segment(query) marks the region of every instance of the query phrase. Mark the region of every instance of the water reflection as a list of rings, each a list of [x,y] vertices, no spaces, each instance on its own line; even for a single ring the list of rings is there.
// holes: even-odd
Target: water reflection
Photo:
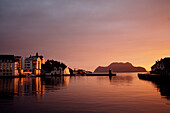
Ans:
[[[55,77],[46,77],[41,79],[45,82],[45,87],[47,91],[59,90],[60,89],[68,86],[69,84],[70,76],[65,76],[59,77],[53,76]]]
[[[152,82],[152,84],[156,87],[158,92],[160,92],[161,96],[166,98],[166,99],[170,100],[170,82],[167,80],[153,81],[148,80],[144,80],[144,81],[148,81]],[[142,78],[141,80],[143,80]]]
[[[45,90],[49,91],[52,90],[57,90],[61,89],[61,87],[67,86],[69,85],[69,81],[70,77],[38,77],[32,77],[34,78],[28,77],[30,78],[1,78],[0,81],[0,97],[3,98],[7,98],[15,96],[23,96],[21,95],[27,96],[32,95],[39,96],[43,96],[41,95],[45,94]]]
[[[114,85],[119,85],[119,84],[123,85],[121,84],[126,83],[126,84],[129,83],[127,84],[132,83],[133,79],[133,77],[131,76],[125,75],[123,76],[109,76],[110,83]]]
[[[167,81],[155,81],[157,82],[152,82],[157,88],[161,95],[162,96],[169,100],[170,100],[170,83]]]
[[[78,113],[82,112],[95,113],[106,113],[104,112],[111,113],[113,112],[118,113],[124,113],[128,112],[133,113],[144,113],[142,112],[149,113],[153,112],[160,113],[167,113],[170,111],[169,102],[167,99],[162,99],[158,93],[155,90],[151,82],[144,81],[137,79],[137,74],[131,73],[118,73],[117,76],[113,76],[109,78],[108,76],[82,76],[68,77],[70,76],[64,77],[47,77],[27,78],[5,79],[0,79],[0,106],[1,112],[12,113],[10,112],[23,113],[33,113],[39,111],[39,112],[56,113]],[[161,95],[169,95],[169,88],[165,85],[158,83],[154,83],[157,88],[160,89]],[[10,97],[2,99],[2,95],[6,93],[12,93]],[[13,93],[15,89],[15,95]],[[20,96],[14,96],[18,94]],[[31,96],[24,96],[29,95]]]

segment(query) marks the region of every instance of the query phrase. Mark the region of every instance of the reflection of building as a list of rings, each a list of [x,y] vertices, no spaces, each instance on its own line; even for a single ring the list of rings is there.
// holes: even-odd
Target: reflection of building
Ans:
[[[157,82],[153,83],[156,84],[159,91],[161,95],[162,96],[163,96],[168,99],[170,99],[170,85],[169,81],[165,81],[167,82],[164,81],[162,82]]]
[[[15,95],[13,96],[17,95],[19,96],[24,94],[29,95],[35,95],[44,94],[45,92],[45,84],[43,84],[43,82],[40,77],[37,77],[33,78],[11,78],[13,79],[8,78],[0,79],[0,94],[2,94],[2,95],[4,94]]]
[[[68,86],[69,84],[70,76],[63,76],[59,77],[53,76],[48,76],[50,77],[46,77],[44,80],[45,82],[46,90],[50,91],[49,90],[53,91],[54,90],[58,90],[65,86]]]
[[[70,77],[71,76],[64,76],[64,82],[66,85],[67,87],[69,85]]]
[[[149,81],[153,83],[157,88],[157,91],[159,91],[161,96],[166,98],[166,99],[170,100],[170,84],[169,79],[165,78],[167,79],[159,79],[161,80],[156,79],[152,80],[146,79],[141,79],[143,80]],[[138,78],[140,79],[142,78]]]
[[[156,62],[151,68],[151,73],[159,74],[164,75],[170,75],[170,58],[165,58],[163,59],[159,60],[161,61],[156,61]]]
[[[0,97],[4,95],[9,96],[15,96],[30,95],[34,95],[39,96],[45,94],[45,90],[50,91],[58,90],[61,89],[61,88],[69,85],[70,76],[63,76],[61,77],[47,77],[43,78],[39,77],[29,77],[11,78],[1,78],[0,81]]]
[[[35,79],[32,79],[32,93],[37,94],[35,95],[40,94],[44,94],[45,92],[44,93],[45,89],[45,84],[43,84],[43,82],[40,77],[36,77]]]
[[[19,75],[19,71],[18,67],[19,63],[16,59],[15,61],[14,55],[0,55],[0,76],[10,76],[14,75],[15,76]]]
[[[125,85],[130,84],[131,84],[133,80],[133,77],[131,76],[125,75],[121,75],[123,76],[109,76],[110,82],[112,85],[122,85],[127,84]]]

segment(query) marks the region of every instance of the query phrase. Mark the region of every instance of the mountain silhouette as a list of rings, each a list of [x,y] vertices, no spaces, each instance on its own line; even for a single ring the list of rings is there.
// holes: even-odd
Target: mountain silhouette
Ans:
[[[130,63],[128,62],[124,63],[120,62],[122,63],[115,62],[113,63],[112,63],[108,66],[104,67],[100,66],[96,68],[94,72],[109,72],[110,68],[112,71],[113,72],[146,72],[146,69],[142,67],[135,67]]]

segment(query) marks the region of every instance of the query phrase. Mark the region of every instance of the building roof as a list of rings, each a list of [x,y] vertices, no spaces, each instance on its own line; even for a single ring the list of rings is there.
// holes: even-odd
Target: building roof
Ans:
[[[153,67],[160,63],[163,63],[165,67],[166,68],[170,69],[170,57],[164,57],[166,58],[159,60],[161,61],[156,61],[156,63],[150,68],[155,68]]]
[[[14,56],[14,58],[23,58],[20,56]]]
[[[167,57],[161,60],[163,63],[165,67],[165,68],[169,68],[170,70],[170,57]]]
[[[38,54],[37,52],[35,56],[31,56],[28,58],[36,58],[40,57],[41,61],[44,57],[43,56]]]
[[[1,59],[3,63],[4,62],[8,60],[12,60],[13,63],[14,59],[14,55],[0,55],[0,61]]]

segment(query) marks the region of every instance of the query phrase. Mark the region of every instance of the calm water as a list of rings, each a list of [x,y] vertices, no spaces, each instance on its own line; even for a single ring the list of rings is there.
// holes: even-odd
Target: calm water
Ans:
[[[135,73],[118,73],[117,76],[110,78],[105,76],[101,77],[90,76],[88,77],[84,76],[68,77],[70,76],[62,77],[50,77],[42,78],[38,77],[34,78],[26,78],[4,79],[0,79],[0,113],[5,113],[9,112],[18,113],[35,113],[39,112],[41,113],[45,112],[52,113],[56,112],[61,113],[70,112],[77,113],[81,113],[85,112],[92,113],[128,113],[141,113],[146,112],[151,113],[170,113],[170,99],[169,101],[170,93],[170,85],[167,83],[155,83],[148,81],[138,79],[137,74]]]

